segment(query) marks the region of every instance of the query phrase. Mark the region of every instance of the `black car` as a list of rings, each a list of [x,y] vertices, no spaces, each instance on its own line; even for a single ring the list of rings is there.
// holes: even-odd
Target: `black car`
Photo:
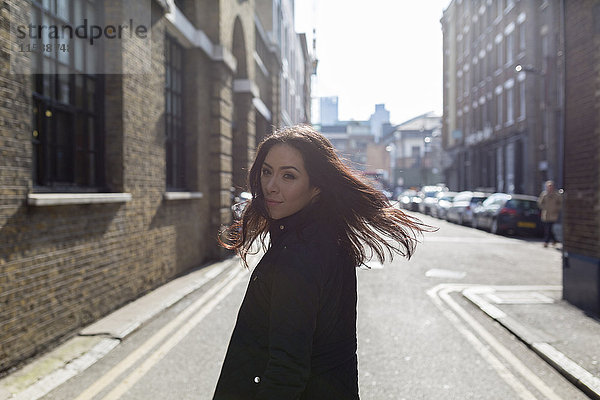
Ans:
[[[537,198],[533,196],[513,194],[495,193],[483,202],[482,205],[476,208],[473,213],[473,227],[486,230],[498,234],[520,234],[541,236],[543,232],[543,227],[540,218],[540,211],[537,204]]]

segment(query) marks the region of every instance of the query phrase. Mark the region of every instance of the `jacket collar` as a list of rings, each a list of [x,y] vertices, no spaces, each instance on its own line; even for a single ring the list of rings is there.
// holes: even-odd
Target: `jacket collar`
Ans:
[[[314,205],[312,204],[299,211],[287,217],[275,220],[270,220],[269,225],[270,223],[269,231],[272,245],[279,242],[286,233],[292,231],[298,231],[311,220],[314,219],[314,214],[316,210]]]

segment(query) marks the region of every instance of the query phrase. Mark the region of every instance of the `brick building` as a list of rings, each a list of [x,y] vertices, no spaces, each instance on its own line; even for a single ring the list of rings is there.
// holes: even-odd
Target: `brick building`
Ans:
[[[444,168],[447,184],[453,190],[467,190],[483,187],[502,192],[539,195],[545,180],[552,179],[562,188],[562,125],[562,95],[563,57],[561,52],[560,17],[560,2],[544,0],[453,0],[446,9],[441,20],[443,30],[444,66],[444,115],[442,123],[443,146],[446,153]]]
[[[563,271],[563,297],[570,302],[600,317],[600,117],[600,93],[598,89],[600,83],[600,0],[584,0],[579,2],[564,1],[565,27],[566,74],[565,79],[565,200],[563,214],[564,236]]]
[[[217,245],[216,234],[221,226],[230,222],[231,187],[241,190],[257,141],[282,123],[282,67],[289,61],[282,56],[277,9],[281,0],[184,0],[35,2],[11,0],[0,5],[0,245],[0,372],[41,351],[89,323],[184,272],[224,255]],[[15,40],[19,25],[80,25],[84,17],[104,28],[134,19],[144,34],[117,41],[110,27],[96,48],[82,39],[52,41],[53,51],[23,51]],[[311,60],[294,60],[304,68],[296,70],[293,82],[310,82],[301,74],[311,74]],[[311,120],[309,108],[286,118],[290,124]],[[310,87],[294,91],[296,104],[309,104]],[[308,56],[298,34],[288,54]],[[293,10],[293,1],[287,0],[287,10]],[[60,45],[72,46],[64,52]]]

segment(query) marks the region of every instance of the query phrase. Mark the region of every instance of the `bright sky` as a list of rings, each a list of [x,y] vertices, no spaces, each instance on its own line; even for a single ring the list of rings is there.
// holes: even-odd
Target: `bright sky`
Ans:
[[[308,46],[312,48],[312,28],[316,28],[318,68],[312,96],[339,96],[339,119],[367,120],[375,109],[375,104],[384,103],[390,112],[391,123],[396,124],[433,110],[441,116],[442,110],[442,33],[440,19],[450,0],[295,0],[296,32],[307,32]]]

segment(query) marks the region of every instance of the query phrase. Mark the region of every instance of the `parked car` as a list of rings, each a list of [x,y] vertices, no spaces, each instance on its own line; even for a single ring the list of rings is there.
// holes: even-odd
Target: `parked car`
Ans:
[[[240,192],[239,196],[235,196],[234,203],[231,208],[233,215],[233,219],[237,221],[241,218],[246,207],[248,203],[248,201],[252,199],[252,194],[249,192]]]
[[[448,209],[446,215],[446,219],[451,222],[455,222],[462,225],[465,224],[471,225],[473,212],[474,208],[488,198],[491,194],[480,192],[464,191],[457,194],[454,198],[452,204]]]
[[[418,202],[416,202],[416,199],[420,200],[418,196],[418,191],[410,189],[404,191],[398,196],[398,200],[401,208],[412,211],[418,211]]]
[[[452,201],[457,194],[457,192],[451,192],[439,192],[436,196],[437,201],[431,210],[431,215],[441,219],[445,219],[448,208],[452,205]]]
[[[483,202],[481,206],[474,211],[473,222],[473,227],[487,230],[493,233],[500,234],[520,234],[540,236],[543,234],[543,228],[540,217],[540,211],[537,204],[537,198],[533,196],[513,194],[495,193]]]
[[[420,196],[421,201],[418,206],[419,208],[418,212],[425,214],[431,214],[431,211],[437,202],[437,198],[436,197],[438,193],[442,192],[444,188],[440,186],[424,186],[419,193],[419,198]]]

